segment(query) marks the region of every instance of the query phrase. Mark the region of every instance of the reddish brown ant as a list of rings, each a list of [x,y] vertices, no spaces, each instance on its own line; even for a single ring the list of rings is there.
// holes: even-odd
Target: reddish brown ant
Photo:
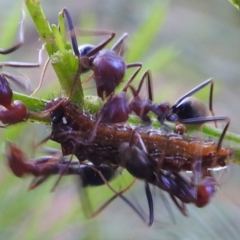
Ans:
[[[3,74],[1,74],[0,77],[0,102],[1,106],[0,111],[0,120],[3,124],[7,124],[7,125],[11,124],[15,124],[22,121],[26,120],[28,116],[28,111],[25,105],[21,101],[17,100],[16,100],[12,102],[12,97],[13,93],[11,89],[7,80]]]
[[[107,184],[110,188],[116,195],[114,197],[118,196],[125,202],[138,214],[140,218],[144,221],[144,217],[132,203],[125,197],[122,194],[126,191],[133,185],[134,181],[126,188],[120,191],[121,192],[116,192],[107,182],[111,180],[118,174],[118,166],[103,164],[96,166],[90,163],[78,165],[80,163],[72,160],[70,165],[68,160],[64,157],[57,156],[55,149],[54,152],[55,156],[46,156],[28,160],[27,162],[27,157],[18,147],[11,143],[9,145],[9,150],[6,154],[8,160],[8,164],[10,168],[14,175],[18,177],[22,177],[25,175],[32,175],[37,177],[31,184],[29,188],[31,190],[35,188],[41,184],[52,175],[62,174],[67,175],[75,175],[79,176],[81,180],[81,184],[83,187],[94,186],[99,186],[105,184]],[[92,215],[97,215],[100,211],[97,211],[99,212]]]
[[[29,86],[25,84],[17,77],[9,73],[0,73],[0,106],[1,104],[0,113],[0,121],[4,124],[14,124],[26,120],[28,113],[26,106],[22,102],[18,100],[12,101],[13,92],[9,84],[7,79],[10,79],[20,87],[28,91],[29,91]],[[35,67],[39,67],[41,63],[41,56],[42,48],[39,52],[39,63],[33,63],[15,62],[11,61],[5,62],[0,62],[0,68],[5,66],[12,67],[28,68]],[[24,42],[23,26],[24,16],[20,23],[19,42],[13,46],[7,49],[0,49],[0,54],[8,54],[13,52],[22,46]],[[24,15],[24,11],[23,14]]]
[[[164,102],[159,104],[153,104],[153,99],[151,79],[149,71],[146,71],[142,77],[137,90],[136,90],[130,85],[133,79],[132,77],[127,83],[120,94],[115,95],[111,95],[109,98],[100,110],[98,114],[98,122],[107,123],[118,123],[127,121],[130,113],[135,112],[144,122],[149,123],[151,122],[149,115],[148,117],[149,112],[154,113],[157,117],[158,121],[165,126],[165,121],[168,121],[178,123],[180,122],[186,124],[201,124],[207,122],[225,121],[228,122],[229,118],[220,116],[214,117],[213,106],[212,108],[213,85],[213,81],[211,78],[205,81],[185,94],[176,101],[172,106],[168,103]],[[208,117],[208,111],[205,105],[199,100],[191,96],[209,84],[210,84],[209,107],[212,117]],[[141,99],[139,96],[144,80],[148,80],[147,81],[148,94],[149,98],[145,100]],[[126,92],[129,87],[133,94],[133,98],[130,103],[127,102],[126,97]]]
[[[134,67],[139,68],[134,72],[135,76],[140,70],[143,64],[137,63],[126,64],[124,60],[121,56],[122,49],[122,45],[124,40],[128,34],[124,33],[117,41],[111,49],[103,49],[114,37],[116,33],[109,31],[97,31],[103,34],[111,35],[108,38],[96,46],[88,45],[84,45],[79,49],[74,28],[70,15],[67,9],[63,9],[62,14],[66,16],[67,22],[70,30],[71,36],[72,45],[74,53],[79,59],[80,69],[79,74],[83,73],[90,69],[93,71],[93,77],[96,83],[97,91],[98,96],[103,99],[113,93],[115,89],[121,82],[125,74],[126,69]],[[117,55],[118,52],[120,55]]]
[[[139,83],[137,90],[131,85],[131,83],[136,75],[133,75],[131,79],[126,84],[122,91],[118,94],[112,94],[97,114],[97,121],[94,129],[89,138],[89,143],[94,139],[99,123],[119,123],[127,121],[131,112],[134,112],[138,116],[148,125],[152,122],[149,116],[149,112],[156,114],[158,120],[165,129],[169,129],[164,121],[168,121],[176,123],[193,124],[202,124],[208,122],[214,122],[216,127],[216,121],[226,121],[228,126],[230,121],[227,116],[214,116],[212,104],[213,88],[213,81],[211,78],[205,81],[185,94],[175,102],[172,106],[168,103],[164,102],[159,104],[154,104],[152,100],[153,100],[152,86],[150,72],[146,71],[143,75]],[[199,100],[191,96],[209,84],[210,84],[209,105],[209,110],[213,116],[208,116],[208,111],[205,105]],[[147,80],[148,99],[141,99],[139,96],[144,80]],[[126,95],[127,88],[130,88],[134,98],[128,103]]]

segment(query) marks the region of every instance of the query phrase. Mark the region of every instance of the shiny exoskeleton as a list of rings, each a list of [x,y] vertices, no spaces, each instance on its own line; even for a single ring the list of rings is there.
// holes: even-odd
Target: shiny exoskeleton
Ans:
[[[9,79],[13,82],[18,86],[24,90],[29,91],[30,89],[27,83],[22,81],[19,77],[9,73],[1,73],[0,76],[0,121],[5,125],[9,125],[18,123],[26,120],[28,116],[28,111],[25,105],[21,101],[17,100],[13,101],[13,92],[8,81]],[[41,56],[42,48],[39,52],[39,63],[16,62],[12,61],[4,62],[0,62],[0,69],[6,66],[10,67],[19,68],[39,67],[41,63]],[[24,42],[23,25],[24,18],[20,21],[19,41],[15,45],[7,49],[0,49],[0,54],[9,54],[15,51],[22,46]]]
[[[185,179],[179,172],[175,170],[167,171],[162,169],[162,163],[155,161],[153,157],[148,153],[142,140],[140,136],[137,131],[133,131],[129,142],[122,143],[119,147],[119,154],[123,165],[131,174],[137,178],[145,181],[145,186],[146,195],[148,200],[151,223],[153,220],[153,203],[151,193],[149,189],[148,184],[150,183],[169,193],[169,194],[174,202],[184,215],[186,215],[185,203],[194,203],[196,206],[201,207],[205,206],[210,200],[215,190],[216,183],[214,179],[209,175],[209,171],[203,171],[204,177],[196,184]],[[195,174],[201,174],[202,169],[194,169],[197,161],[192,163],[193,179],[196,178]],[[138,137],[138,141],[140,142],[141,148],[137,147],[134,143],[136,137]],[[178,200],[182,201],[180,204]]]
[[[18,100],[12,101],[13,92],[5,76],[6,75],[0,74],[0,106],[1,104],[0,113],[0,120],[3,124],[8,125],[15,124],[26,120],[28,116],[28,111],[25,105],[25,104]]]
[[[214,116],[212,104],[213,86],[213,80],[209,79],[205,81],[185,94],[180,98],[171,106],[169,103],[165,102],[158,104],[153,103],[153,99],[151,79],[149,71],[146,71],[142,77],[142,78],[136,91],[131,85],[132,79],[129,80],[124,88],[120,94],[111,95],[103,106],[99,111],[99,122],[106,123],[119,123],[127,121],[131,112],[133,112],[143,120],[144,122],[149,123],[151,122],[150,118],[148,114],[151,112],[155,114],[159,122],[163,125],[165,125],[165,121],[187,124],[202,124],[208,122],[226,121],[228,125],[230,121],[228,117],[224,116]],[[209,106],[209,110],[213,116],[209,116],[208,110],[203,102],[191,96],[209,84],[211,85],[210,89]],[[147,80],[148,95],[148,99],[141,99],[139,94],[143,85],[143,80]],[[126,92],[129,87],[133,94],[133,98],[128,104],[126,96]]]
[[[62,14],[65,15],[68,23],[71,34],[72,45],[74,53],[78,58],[80,66],[79,74],[91,69],[93,72],[92,78],[94,78],[96,84],[97,92],[98,96],[103,99],[113,93],[116,87],[120,84],[124,77],[126,69],[136,67],[137,69],[134,74],[136,75],[140,70],[143,64],[139,63],[135,63],[127,64],[124,60],[121,55],[122,55],[123,47],[122,47],[124,39],[129,35],[125,32],[118,40],[111,49],[103,49],[114,37],[116,33],[109,31],[98,31],[96,32],[107,35],[111,35],[97,46],[88,45],[84,45],[79,48],[77,42],[76,36],[71,17],[67,9],[63,9]]]
[[[6,156],[8,161],[8,165],[14,175],[21,178],[26,175],[31,175],[36,177],[32,182],[29,188],[31,190],[37,187],[50,177],[50,176],[55,175],[76,175],[80,177],[82,187],[95,186],[99,186],[104,184],[108,184],[108,181],[112,180],[118,173],[118,166],[103,164],[96,166],[90,163],[84,164],[79,165],[74,159],[69,165],[69,160],[68,160],[61,156],[57,156],[59,151],[49,156],[45,156],[33,159],[29,159],[15,144],[9,143],[8,146],[8,151],[6,152]],[[122,194],[129,189],[134,182],[124,189],[119,192],[117,192],[112,188],[108,185],[115,194],[111,201],[118,196],[126,203],[128,204],[135,213],[139,215],[142,220],[144,220],[144,218],[137,208],[125,197]],[[92,215],[98,214],[103,208],[97,212]]]
[[[215,191],[216,181],[210,176],[205,176],[197,186],[195,185],[177,172],[166,171],[153,167],[150,156],[138,148],[124,144],[120,145],[120,154],[126,168],[134,177],[145,180],[145,189],[148,201],[150,216],[148,225],[152,225],[154,219],[153,204],[152,196],[149,187],[149,183],[154,185],[163,190],[168,192],[174,202],[183,214],[186,215],[185,203],[194,203],[196,206],[201,207],[205,206],[210,200]],[[33,189],[53,175],[75,175],[80,176],[83,187],[92,186],[99,186],[111,180],[115,175],[116,169],[110,165],[106,164],[100,164],[99,166],[89,165],[78,165],[74,160],[70,163],[64,159],[59,160],[59,157],[55,156],[46,156],[35,159],[28,159],[26,155],[16,146],[13,144],[9,144],[9,150],[6,154],[8,160],[8,164],[12,172],[18,177],[22,177],[25,175],[32,175],[38,178],[30,184],[30,189]],[[134,206],[131,202],[122,195],[125,190],[124,190],[114,196],[109,202],[113,200],[117,196],[124,200],[143,220],[144,218],[139,211]],[[135,157],[140,157],[137,161]]]

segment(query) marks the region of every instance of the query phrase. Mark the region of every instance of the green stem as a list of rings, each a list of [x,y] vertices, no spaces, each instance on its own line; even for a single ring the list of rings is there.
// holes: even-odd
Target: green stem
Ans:
[[[44,111],[44,105],[48,102],[41,99],[31,97],[15,92],[14,91],[13,100],[17,99],[22,101],[27,107],[29,111],[36,112],[40,112]],[[224,138],[224,142],[226,142],[226,145],[230,146],[234,152],[234,161],[238,164],[240,164],[240,135],[229,132],[227,132]],[[99,110],[103,103],[98,97],[94,96],[85,96],[84,99],[85,104],[83,108],[92,114],[94,114]],[[208,126],[209,125],[204,125],[201,130],[203,134],[215,139],[219,139],[222,133],[222,130],[217,128]],[[28,121],[42,123],[49,125],[50,123],[48,117],[40,118],[30,115]],[[130,115],[128,122],[133,125],[137,125],[141,124],[140,119],[136,116]],[[153,125],[152,123],[153,128],[158,129],[162,126],[160,124],[156,119],[152,118]],[[167,123],[170,128],[173,130],[175,125],[171,123]],[[192,131],[191,128],[187,131],[190,135]]]
[[[76,77],[77,72],[79,67],[79,63],[78,58],[74,55],[70,44],[66,43],[65,38],[66,37],[61,35],[61,33],[64,34],[66,30],[62,29],[61,28],[61,32],[57,31],[58,28],[54,25],[50,26],[38,0],[25,0],[27,8],[31,16],[36,28],[39,35],[45,47],[50,59],[50,61],[55,71],[62,88],[65,92],[66,96],[70,96],[71,100],[78,103],[83,107],[84,101],[84,97],[82,88],[80,78],[79,78],[74,86],[74,91],[72,91],[72,87]],[[63,21],[64,21],[62,14],[59,14],[60,24],[62,28],[64,27]]]

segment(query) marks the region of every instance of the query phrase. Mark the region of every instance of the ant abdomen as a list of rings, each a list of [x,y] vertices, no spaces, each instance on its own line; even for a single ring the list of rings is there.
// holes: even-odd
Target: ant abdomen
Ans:
[[[13,93],[8,81],[7,80],[3,75],[0,75],[0,104],[5,107],[7,108],[10,107],[11,103],[12,103],[12,97]]]
[[[130,146],[129,143],[125,142],[119,146],[119,155],[123,164],[129,173],[130,173],[136,178],[145,180],[149,182],[154,182],[155,178],[154,172],[155,168],[154,164],[149,160],[149,156],[143,151],[136,146]]]
[[[92,186],[99,186],[105,184],[105,183],[102,177],[92,168],[87,165],[82,165],[79,169],[80,176],[82,181],[82,185],[83,187]],[[96,169],[102,173],[106,181],[109,181],[113,179],[115,175],[115,170],[111,167],[105,164],[102,164],[98,166],[94,166]]]
[[[122,81],[125,74],[126,68],[126,64],[122,57],[118,55],[112,50],[109,50],[105,49],[107,50],[102,50],[98,53],[94,59],[93,63],[94,81],[95,79],[98,94],[102,99],[105,92],[105,97],[109,96],[120,83]]]
[[[203,117],[207,117],[209,114],[209,112],[205,104],[201,101],[194,97],[188,97],[186,98],[176,106],[173,107],[172,112],[173,113],[177,115],[179,119],[186,119]]]
[[[4,124],[15,124],[26,120],[28,116],[28,111],[26,106],[25,105],[25,104],[18,100],[16,100],[9,106],[7,110],[0,110],[0,121]]]
[[[15,124],[22,121],[26,120],[28,115],[28,111],[26,106],[21,101],[17,100],[13,102],[12,101],[13,92],[7,80],[3,74],[1,74],[0,77],[0,105],[4,106],[0,109],[0,121],[4,124],[8,125],[11,124]]]

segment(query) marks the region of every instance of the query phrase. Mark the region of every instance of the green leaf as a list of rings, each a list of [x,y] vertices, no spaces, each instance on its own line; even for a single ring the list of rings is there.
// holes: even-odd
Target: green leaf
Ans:
[[[238,0],[228,0],[229,2],[233,4],[236,8],[240,9],[240,1]]]

